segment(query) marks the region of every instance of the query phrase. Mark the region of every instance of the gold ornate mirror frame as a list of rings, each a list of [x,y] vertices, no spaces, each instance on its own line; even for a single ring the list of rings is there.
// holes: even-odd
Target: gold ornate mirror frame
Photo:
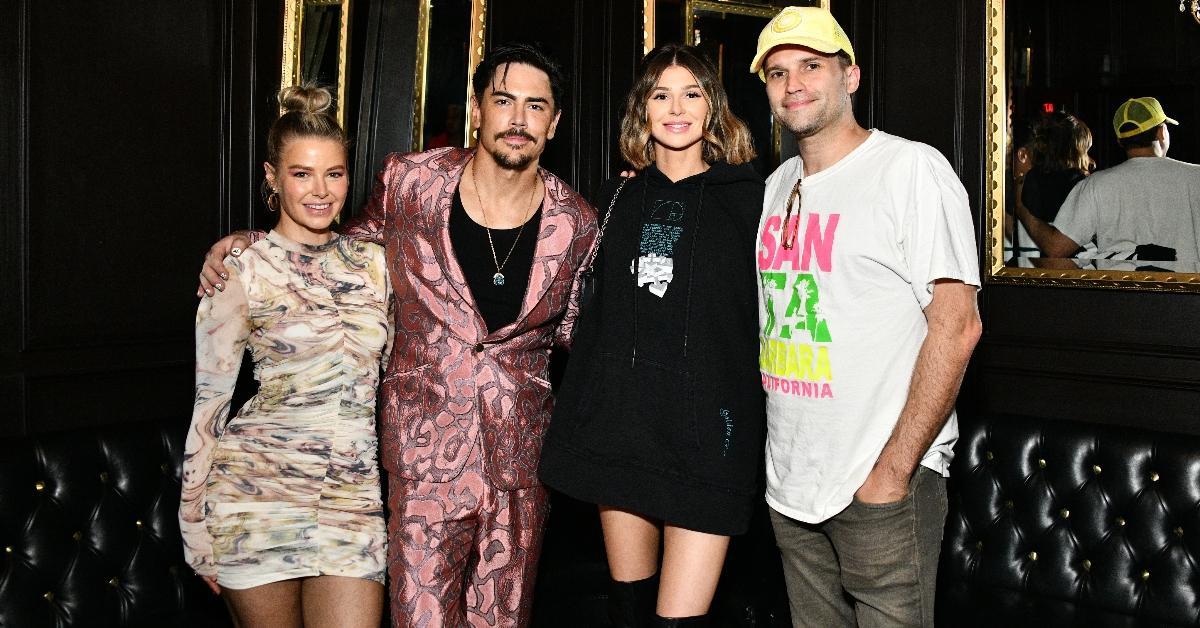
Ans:
[[[1150,291],[1200,292],[1200,273],[1180,273],[1118,270],[1068,270],[1006,267],[1004,263],[1004,224],[1006,160],[1008,137],[1008,106],[1006,84],[1005,0],[987,0],[987,11],[984,41],[987,60],[985,105],[986,109],[985,153],[984,246],[986,253],[986,279],[989,283],[1047,287],[1067,287],[1131,289]]]
[[[284,0],[281,76],[281,88],[299,84],[304,76],[303,59],[304,44],[303,37],[306,6],[318,7],[335,6],[339,7],[340,22],[338,28],[337,75],[335,89],[336,118],[344,128],[346,82],[348,58],[348,34],[350,19],[351,0]]]
[[[684,25],[683,29],[685,45],[695,45],[695,19],[697,11],[707,11],[717,13],[725,13],[764,18],[768,21],[781,11],[782,7],[767,5],[759,5],[750,3],[728,2],[716,0],[687,0],[683,17]]]
[[[684,12],[684,26],[685,42],[691,46],[693,42],[693,18],[696,10],[705,10],[771,18],[783,8],[778,6],[721,0],[687,0]],[[656,17],[655,0],[643,0],[642,4],[643,28],[642,32],[643,56],[649,53],[656,46],[655,37]],[[821,0],[818,5],[829,10],[830,0]]]
[[[414,151],[424,150],[424,130],[426,118],[426,93],[432,6],[432,0],[419,0],[418,17],[418,29],[413,90],[413,106],[412,147]],[[486,38],[487,12],[487,0],[471,0],[470,20],[466,26],[469,42],[468,47],[465,89],[463,93],[464,117],[464,129],[470,129],[470,100],[473,92],[471,78],[484,53]],[[473,133],[464,133],[465,142],[468,146],[474,144]]]

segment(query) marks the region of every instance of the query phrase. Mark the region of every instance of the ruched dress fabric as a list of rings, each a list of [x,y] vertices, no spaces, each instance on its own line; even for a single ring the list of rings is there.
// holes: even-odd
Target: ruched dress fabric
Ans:
[[[196,320],[197,369],[194,415],[186,442],[180,520],[186,558],[199,574],[215,576],[223,588],[240,589],[306,576],[337,575],[384,582],[386,541],[377,458],[375,403],[381,359],[389,347],[387,270],[381,246],[338,237],[320,246],[298,244],[273,231],[238,257],[225,260],[230,275],[224,291],[202,301]],[[226,424],[243,351],[249,346],[260,391]]]

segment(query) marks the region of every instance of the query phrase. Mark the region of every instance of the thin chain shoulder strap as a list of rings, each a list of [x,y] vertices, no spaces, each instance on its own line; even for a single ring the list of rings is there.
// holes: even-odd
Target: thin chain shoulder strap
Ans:
[[[623,177],[611,200],[597,233],[596,242],[596,248],[598,252],[604,234],[616,203],[622,190],[631,177]],[[593,255],[592,263],[589,264],[588,270],[590,271],[595,258]]]

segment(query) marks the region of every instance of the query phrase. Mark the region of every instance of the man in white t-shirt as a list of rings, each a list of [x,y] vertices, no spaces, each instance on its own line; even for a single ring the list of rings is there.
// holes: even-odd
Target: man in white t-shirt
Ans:
[[[768,180],[759,237],[761,375],[767,393],[768,439],[766,451],[767,499],[783,563],[795,626],[932,626],[936,570],[946,509],[945,479],[957,434],[953,408],[963,373],[981,331],[976,302],[979,277],[976,243],[965,190],[944,157],[932,147],[859,126],[852,113],[851,96],[859,87],[860,73],[850,41],[825,9],[787,7],[763,29],[751,71],[761,73],[774,115],[797,136],[800,156],[783,163]]]
[[[1151,97],[1129,99],[1118,107],[1113,122],[1118,141],[1126,152],[1127,160],[1112,168],[1095,173],[1078,184],[1066,199],[1053,223],[1049,225],[1018,206],[1018,215],[1033,239],[1048,257],[1082,257],[1137,261],[1143,266],[1156,266],[1183,272],[1200,271],[1200,165],[1182,162],[1166,157],[1171,142],[1167,124],[1178,124],[1166,115],[1160,103]]]

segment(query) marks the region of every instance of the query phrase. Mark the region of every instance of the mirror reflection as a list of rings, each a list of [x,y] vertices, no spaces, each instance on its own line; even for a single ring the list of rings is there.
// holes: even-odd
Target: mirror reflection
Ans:
[[[281,81],[282,85],[295,85],[303,83],[314,83],[328,89],[334,97],[337,109],[337,120],[344,125],[344,112],[343,97],[346,79],[348,23],[350,0],[288,0],[285,5],[284,28],[284,55]]]
[[[1200,165],[1200,96],[1200,24],[1176,2],[1133,0],[1046,3],[1040,0],[1009,0],[1004,3],[1008,137],[1004,171],[1003,262],[1005,267],[1068,270],[1132,271],[1175,274],[1200,272]]]
[[[482,54],[484,14],[482,0],[430,0],[421,8],[424,12],[420,17],[419,35],[423,53],[418,65],[414,105],[413,148],[419,150],[450,146],[469,146],[472,140],[465,131],[469,112],[469,77]]]
[[[783,161],[797,153],[794,138],[775,124],[764,93],[762,80],[747,71],[756,49],[759,32],[783,6],[829,6],[821,0],[797,1],[753,1],[653,0],[653,10],[653,41],[646,41],[646,49],[665,43],[680,42],[699,47],[717,67],[725,90],[729,97],[731,110],[749,126],[758,156],[753,162],[756,169],[765,178]]]
[[[304,15],[302,20],[300,73],[303,82],[315,82],[322,85],[337,85],[340,72],[339,50],[340,46],[340,27],[342,19],[342,9],[340,0],[305,0]]]

